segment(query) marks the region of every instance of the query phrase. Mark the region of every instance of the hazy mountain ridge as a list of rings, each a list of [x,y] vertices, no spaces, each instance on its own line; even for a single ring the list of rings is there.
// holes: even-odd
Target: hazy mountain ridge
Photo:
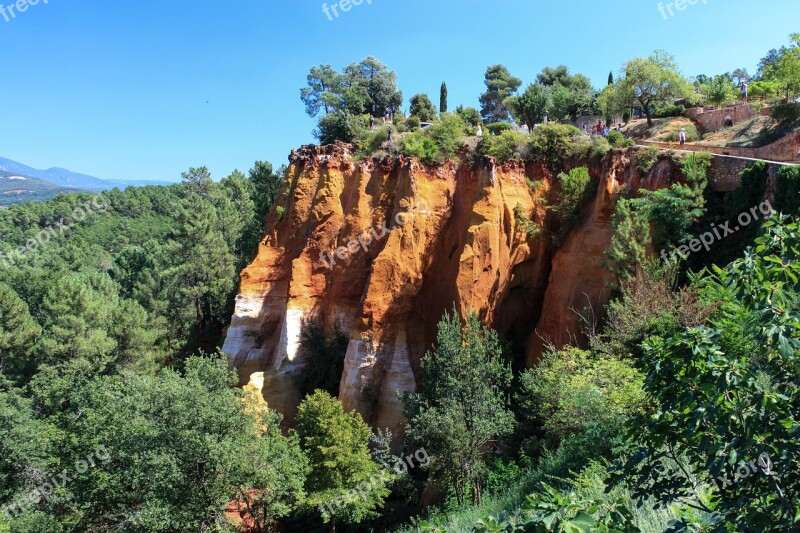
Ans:
[[[170,182],[149,180],[107,180],[71,171],[67,169],[56,167],[44,170],[39,170],[9,159],[0,157],[0,171],[10,174],[36,178],[50,183],[55,186],[93,191],[111,190],[116,187],[124,189],[130,186],[165,185],[170,185]]]

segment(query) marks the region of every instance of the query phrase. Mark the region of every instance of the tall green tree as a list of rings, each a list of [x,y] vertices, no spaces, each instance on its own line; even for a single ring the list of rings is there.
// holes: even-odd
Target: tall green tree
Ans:
[[[31,361],[29,357],[36,339],[41,335],[41,329],[30,314],[28,305],[21,299],[11,287],[4,283],[0,282],[0,376],[4,375],[19,379],[29,377],[32,369]]]
[[[410,99],[410,115],[418,117],[423,122],[430,122],[435,120],[437,113],[436,109],[429,97],[425,94],[417,94]]]
[[[506,67],[498,64],[488,67],[485,73],[485,79],[486,91],[480,96],[481,110],[481,115],[486,122],[491,123],[509,120],[510,117],[507,99],[515,94],[523,82],[518,78],[512,76]]]
[[[647,247],[651,241],[649,220],[644,212],[635,208],[633,203],[629,199],[621,198],[617,204],[612,222],[613,234],[611,244],[606,253],[609,268],[615,280],[617,287],[622,284],[631,282],[642,268],[647,258]]]
[[[440,113],[448,113],[448,91],[446,83],[443,81],[440,90]]]
[[[324,391],[317,391],[307,397],[299,406],[296,419],[302,447],[310,461],[311,469],[306,485],[308,494],[306,502],[309,506],[318,508],[325,522],[330,524],[331,531],[335,531],[336,523],[356,524],[375,516],[389,494],[386,484],[379,476],[381,468],[372,458],[369,448],[371,431],[357,412],[345,413],[341,403]]]
[[[648,121],[648,126],[652,127],[653,123],[652,115],[654,108],[673,104],[676,99],[687,97],[693,94],[689,84],[679,71],[674,57],[661,50],[657,50],[646,58],[638,57],[627,62],[623,68],[624,78],[620,80],[620,87],[626,101],[634,102],[641,108]]]
[[[513,377],[510,365],[504,360],[502,347],[497,333],[481,324],[476,315],[471,314],[464,325],[454,310],[452,315],[446,313],[440,323],[435,350],[425,355],[421,364],[423,381],[419,392],[403,397],[407,419],[406,434],[413,444],[425,447],[432,459],[431,468],[432,479],[439,484],[451,486],[461,505],[470,493],[474,504],[481,501],[481,480],[487,456],[496,438],[509,434],[513,429],[514,419],[509,407],[508,391]]]
[[[329,65],[321,65],[312,68],[307,77],[308,87],[301,88],[301,99],[306,107],[306,112],[310,117],[314,118],[322,111],[326,114],[340,109],[343,103],[342,93],[344,83],[343,76]]]
[[[513,97],[513,110],[515,115],[521,123],[526,124],[531,130],[536,125],[543,121],[545,112],[547,111],[550,105],[550,95],[547,89],[541,84],[530,84],[523,93],[523,94],[517,97]]]
[[[396,73],[388,69],[388,67],[375,58],[370,56],[357,63],[350,64],[344,71],[345,85],[351,92],[350,100],[363,103],[363,108],[348,103],[348,97],[345,98],[346,111],[355,114],[367,113],[376,117],[382,117],[387,114],[393,114],[400,109],[403,99],[402,92],[397,89],[397,78]]]

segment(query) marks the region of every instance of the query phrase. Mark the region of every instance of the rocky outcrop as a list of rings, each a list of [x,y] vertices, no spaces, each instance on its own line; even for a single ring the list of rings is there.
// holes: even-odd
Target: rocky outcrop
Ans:
[[[548,213],[539,198],[555,199],[558,191],[554,172],[540,163],[497,165],[491,158],[472,164],[447,163],[432,167],[404,157],[356,162],[350,157],[348,144],[303,148],[292,152],[287,184],[266,222],[266,234],[255,260],[243,273],[234,316],[223,348],[244,383],[263,383],[262,392],[269,406],[283,412],[290,425],[300,399],[295,378],[304,372],[304,355],[299,343],[305,321],[318,320],[331,328],[336,322],[350,338],[339,392],[346,409],[356,409],[375,427],[390,427],[398,438],[402,435],[402,406],[397,394],[414,391],[420,380],[419,361],[435,340],[437,323],[445,312],[453,309],[462,316],[472,311],[514,343],[530,365],[540,355],[544,340],[558,344],[581,341],[578,317],[571,309],[581,310],[590,302],[598,314],[609,295],[603,257],[611,237],[610,220],[618,194],[624,187],[658,187],[670,184],[674,172],[667,167],[641,183],[628,151],[614,151],[589,168],[600,183],[596,199],[585,209],[583,223],[570,234],[560,248],[554,248],[547,238],[529,236],[515,211],[535,221],[544,221]],[[542,181],[533,194],[527,180]]]

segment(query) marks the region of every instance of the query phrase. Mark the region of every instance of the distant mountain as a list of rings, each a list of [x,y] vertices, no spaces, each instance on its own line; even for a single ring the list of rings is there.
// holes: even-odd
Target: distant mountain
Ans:
[[[81,189],[91,191],[101,191],[116,188],[124,189],[130,186],[163,185],[170,185],[170,182],[146,180],[106,180],[74,172],[61,168],[52,168],[45,170],[38,170],[18,162],[0,157],[0,170],[9,175],[16,175],[35,178],[46,181],[56,186],[74,189]]]
[[[82,192],[78,189],[58,186],[49,182],[29,176],[21,176],[17,174],[0,170],[0,206],[3,206],[30,201],[46,201],[61,193]]]

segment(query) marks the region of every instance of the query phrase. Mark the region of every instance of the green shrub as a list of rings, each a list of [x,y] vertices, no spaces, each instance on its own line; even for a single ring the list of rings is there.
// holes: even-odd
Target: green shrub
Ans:
[[[480,141],[479,150],[481,153],[495,158],[498,162],[503,163],[512,160],[524,160],[528,156],[530,149],[530,140],[529,136],[521,132],[509,131],[505,131],[496,136],[485,137]]]
[[[389,125],[384,125],[373,131],[366,131],[355,141],[358,149],[358,156],[362,158],[371,156],[378,152],[381,148],[388,140],[388,135]]]
[[[773,119],[780,123],[781,126],[786,127],[793,127],[799,123],[800,123],[800,104],[789,104],[788,103],[774,106],[771,111],[771,115]]]
[[[439,151],[434,141],[424,132],[420,131],[416,131],[404,136],[401,143],[401,152],[408,157],[414,157],[426,162],[433,163],[437,162],[440,158]]]
[[[794,166],[793,167],[785,166],[779,169],[777,177],[777,185],[775,197],[775,210],[788,215],[800,215],[800,167]]]
[[[571,348],[547,353],[537,367],[526,371],[521,378],[521,390],[517,397],[523,412],[528,417],[541,422],[544,430],[544,443],[553,450],[569,435],[582,433],[590,424],[605,425],[620,417],[627,417],[639,413],[645,405],[645,397],[643,391],[643,375],[627,360],[597,357],[586,351]]]
[[[512,128],[510,124],[506,122],[498,122],[494,123],[486,124],[486,128],[491,135],[499,135],[506,131],[510,131]]]
[[[589,153],[590,157],[600,157],[604,156],[607,152],[611,150],[611,146],[609,142],[605,137],[599,136],[592,137],[591,147]]]
[[[479,111],[474,108],[470,107],[464,108],[463,106],[459,106],[455,113],[460,116],[467,126],[473,128],[477,128],[478,124],[483,124],[483,121],[479,112]]]
[[[562,173],[558,176],[561,188],[557,203],[550,208],[558,215],[561,225],[557,237],[557,242],[561,242],[563,238],[567,236],[572,229],[580,223],[582,209],[594,196],[598,182],[591,178],[587,167],[579,167],[571,170],[568,174]]]
[[[318,138],[321,145],[333,144],[337,141],[351,143],[364,136],[368,128],[367,122],[364,117],[358,116],[342,111],[338,111],[324,116],[320,120],[314,135]]]
[[[655,147],[648,147],[637,152],[638,165],[637,166],[640,174],[645,175],[649,174],[658,159],[659,149]]]
[[[670,106],[659,109],[652,115],[656,118],[662,118],[679,117],[684,116],[686,111],[685,106],[681,105],[673,105],[675,106]]]
[[[552,124],[535,128],[531,135],[531,145],[532,155],[548,162],[553,169],[557,169],[563,167],[563,159],[569,154],[575,142],[576,137],[580,138],[584,137],[581,131],[576,127],[569,125]]]
[[[542,231],[542,226],[532,221],[525,213],[521,205],[517,204],[514,209],[515,220],[519,226],[529,237],[534,238],[538,237]]]
[[[421,121],[418,116],[412,115],[406,121],[406,129],[411,132],[416,131],[420,129]]]
[[[463,146],[465,125],[460,116],[453,114],[444,114],[442,120],[432,125],[427,131],[437,146],[441,157],[445,159],[450,159],[456,157]]]
[[[616,130],[613,130],[609,132],[607,139],[610,145],[615,148],[622,146],[625,140],[624,136],[621,132]]]

